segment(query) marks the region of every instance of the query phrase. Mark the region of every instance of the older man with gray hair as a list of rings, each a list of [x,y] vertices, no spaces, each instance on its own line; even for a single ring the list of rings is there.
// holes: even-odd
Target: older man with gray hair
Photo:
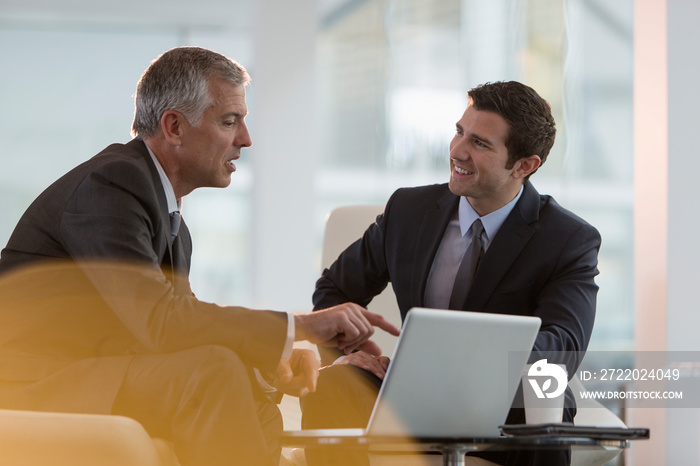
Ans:
[[[196,47],[178,47],[163,54],[150,65],[138,83],[133,131],[136,138],[125,144],[114,144],[61,177],[33,202],[20,220],[0,258],[0,408],[118,414],[134,417],[153,435],[172,439],[181,465],[274,464],[279,461],[279,447],[274,439],[283,426],[271,391],[301,395],[314,390],[319,366],[312,352],[292,348],[293,341],[303,339],[349,352],[359,349],[380,355],[378,347],[369,339],[375,325],[396,335],[400,330],[357,304],[340,304],[319,313],[291,314],[204,303],[194,296],[188,278],[192,246],[189,230],[180,215],[181,199],[198,187],[228,187],[242,149],[253,143],[244,120],[248,112],[244,89],[250,79],[243,66],[217,53]]]

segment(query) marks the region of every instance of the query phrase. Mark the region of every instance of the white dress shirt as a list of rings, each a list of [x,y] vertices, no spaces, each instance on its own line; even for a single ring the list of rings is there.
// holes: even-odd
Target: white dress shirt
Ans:
[[[169,213],[170,214],[177,211],[181,213],[181,200],[177,200],[172,185],[163,168],[154,154],[148,146],[146,146],[151,157],[155,165],[165,192]],[[288,327],[287,332],[287,336],[281,359],[282,360],[289,359],[292,353],[295,336],[295,325],[293,313],[287,313]]]

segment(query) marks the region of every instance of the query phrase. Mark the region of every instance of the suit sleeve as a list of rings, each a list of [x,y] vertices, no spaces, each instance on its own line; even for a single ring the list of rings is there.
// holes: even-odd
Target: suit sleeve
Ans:
[[[204,345],[221,345],[231,349],[250,365],[267,370],[274,369],[279,361],[286,337],[287,314],[269,311],[258,311],[237,307],[225,307],[199,301],[190,293],[176,294],[174,284],[176,280],[187,281],[187,277],[167,276],[160,267],[162,238],[166,238],[159,205],[151,177],[147,171],[135,169],[133,164],[118,161],[103,165],[82,182],[73,194],[62,217],[60,229],[62,240],[71,257],[81,262],[88,277],[119,320],[147,351],[167,352]]]
[[[570,378],[574,375],[585,353],[592,333],[596,309],[596,299],[598,288],[594,279],[598,273],[597,264],[597,257],[601,242],[600,236],[596,229],[583,222],[580,227],[570,235],[560,250],[560,255],[553,273],[537,296],[534,314],[542,319],[542,325],[535,342],[530,363],[545,358],[550,362],[566,364]]]

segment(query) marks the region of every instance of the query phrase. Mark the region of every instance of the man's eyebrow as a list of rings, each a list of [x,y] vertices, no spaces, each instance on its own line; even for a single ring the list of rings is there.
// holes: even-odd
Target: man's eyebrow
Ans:
[[[494,147],[494,143],[492,142],[488,139],[484,137],[478,135],[478,134],[473,133],[470,135],[473,139],[477,139],[478,140],[482,143],[490,147]]]
[[[247,116],[247,111],[245,114],[238,112],[229,112],[222,115],[222,117],[223,119],[231,117],[239,118],[243,118]]]
[[[468,136],[474,139],[478,140],[484,144],[490,147],[494,147],[494,146],[493,142],[486,138],[474,133],[470,133]],[[456,123],[456,128],[464,134],[464,130],[462,126],[458,123]]]

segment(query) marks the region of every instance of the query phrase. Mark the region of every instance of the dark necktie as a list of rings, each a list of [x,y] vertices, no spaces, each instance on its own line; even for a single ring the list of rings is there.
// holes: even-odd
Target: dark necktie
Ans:
[[[456,275],[449,304],[449,309],[456,310],[460,310],[464,304],[465,300],[478,265],[480,260],[483,255],[483,246],[481,237],[483,232],[483,226],[481,220],[477,218],[471,226],[472,234],[472,240],[466,251]]]
[[[171,273],[176,294],[183,295],[191,294],[187,278],[188,272],[187,261],[183,251],[182,240],[177,238],[182,236],[180,230],[182,219],[179,211],[175,211],[170,214],[170,222],[171,232],[170,241],[168,245],[170,256]]]
[[[181,221],[181,216],[179,211],[175,211],[170,214],[170,222],[171,232],[170,243],[172,244],[179,232],[180,225]]]

